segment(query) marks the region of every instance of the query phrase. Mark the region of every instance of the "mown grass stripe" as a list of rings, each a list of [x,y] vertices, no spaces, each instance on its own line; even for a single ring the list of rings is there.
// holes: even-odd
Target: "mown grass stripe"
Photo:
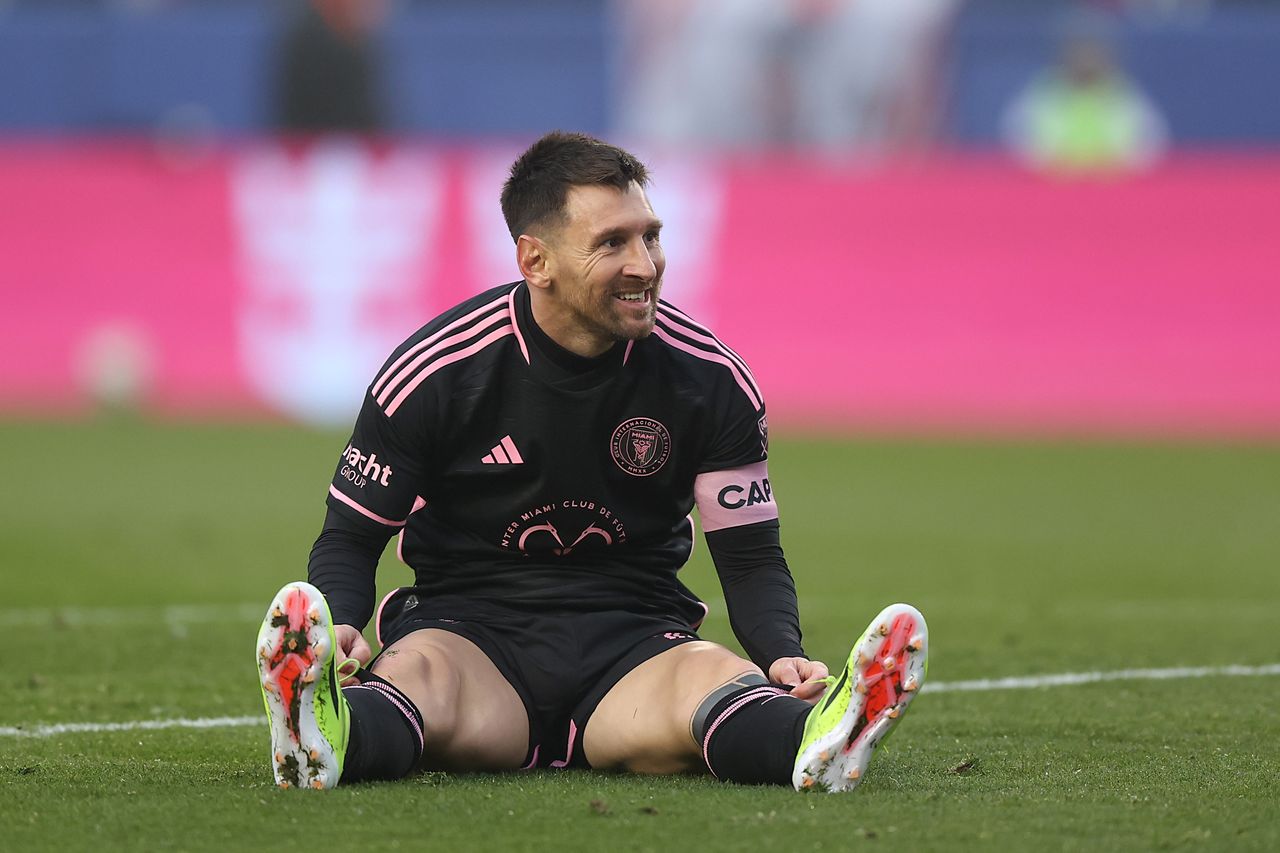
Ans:
[[[927,683],[922,691],[934,693],[1011,690],[1071,686],[1100,682],[1118,681],[1168,680],[1210,677],[1280,676],[1280,662],[1256,666],[1186,667],[1160,669],[1135,669],[1092,672],[1051,674],[990,679]],[[263,715],[237,717],[184,718],[106,723],[68,723],[0,727],[0,736],[38,738],[69,734],[184,728],[205,729],[265,725]]]

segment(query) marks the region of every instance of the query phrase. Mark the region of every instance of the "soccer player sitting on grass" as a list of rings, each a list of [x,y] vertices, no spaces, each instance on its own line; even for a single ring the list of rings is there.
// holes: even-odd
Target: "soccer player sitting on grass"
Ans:
[[[659,299],[665,265],[658,219],[647,200],[645,167],[626,151],[581,134],[551,133],[514,162],[500,199],[523,280],[484,292],[431,321],[397,349],[374,378],[330,488],[325,524],[309,558],[309,582],[285,585],[269,607],[258,640],[258,663],[270,725],[275,779],[281,786],[327,788],[340,783],[403,777],[420,768],[487,771],[573,766],[661,774],[708,770],[720,779],[839,791],[858,785],[874,750],[916,694],[925,674],[927,630],[919,611],[900,603],[884,609],[854,646],[839,678],[803,651],[794,584],[780,546],[778,512],[766,469],[768,436],[764,399],[744,361],[696,321]],[[695,503],[736,634],[750,660],[695,633],[707,609],[676,577],[693,548]],[[375,657],[360,633],[375,611],[375,564],[394,533],[416,582],[387,596],[375,615],[381,653]]]

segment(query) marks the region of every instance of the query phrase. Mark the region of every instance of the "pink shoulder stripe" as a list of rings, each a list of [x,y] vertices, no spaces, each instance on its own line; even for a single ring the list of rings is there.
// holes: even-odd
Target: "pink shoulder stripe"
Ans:
[[[762,396],[751,372],[744,359],[724,343],[708,329],[670,306],[659,303],[659,315],[672,326],[672,330],[712,347],[736,363],[747,379],[756,390],[757,395]]]
[[[394,521],[381,516],[365,508],[338,490],[331,484],[329,488],[329,493],[338,500],[355,510],[366,517],[385,525],[392,527],[403,527],[407,521]]]
[[[399,371],[397,375],[385,386],[377,397],[378,404],[385,407],[396,388],[433,361],[440,353],[449,348],[479,337],[491,329],[496,322],[510,328],[510,319],[504,310],[482,320],[474,326],[448,337],[438,340],[435,345],[420,353]]]
[[[416,374],[413,378],[399,393],[385,410],[386,416],[391,416],[412,393],[419,386],[431,375],[439,369],[472,356],[505,337],[513,335],[514,331],[512,324],[508,322],[494,330],[470,346],[437,359],[427,367]]]
[[[508,313],[511,319],[515,336],[522,354],[527,364],[531,364],[529,353],[523,336],[516,321],[517,314],[515,306],[515,294],[518,286],[508,293],[507,299]]]
[[[478,308],[449,324],[413,346],[399,357],[376,379],[371,391],[374,396],[378,395],[391,376],[408,360],[440,339],[476,318],[509,302],[509,296],[503,296]]]
[[[660,325],[655,325],[652,334],[675,348],[681,350],[706,361],[720,364],[728,368],[739,386],[747,396],[756,411],[763,410],[763,401],[759,393],[734,361],[722,354],[708,351],[680,339],[671,334]]]

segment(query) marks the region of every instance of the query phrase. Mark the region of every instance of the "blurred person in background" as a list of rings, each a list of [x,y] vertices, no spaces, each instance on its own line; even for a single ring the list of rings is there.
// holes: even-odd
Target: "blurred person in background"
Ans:
[[[1155,106],[1117,64],[1107,43],[1096,36],[1076,36],[1066,41],[1058,63],[1033,79],[1009,106],[1004,117],[1005,136],[1014,153],[1035,168],[1058,173],[1114,172],[1144,168],[1155,162],[1166,147],[1167,133],[1165,121]]]
[[[937,121],[936,59],[958,0],[692,0],[616,0],[623,40],[621,65],[625,68],[621,129],[629,135],[653,143],[675,146],[750,149],[779,145],[818,149],[826,153],[876,154],[920,146],[934,137]]]
[[[277,104],[277,123],[280,131],[300,133],[345,132],[366,133],[383,128],[385,121],[381,71],[377,52],[376,31],[388,12],[385,0],[295,0],[279,53]]]

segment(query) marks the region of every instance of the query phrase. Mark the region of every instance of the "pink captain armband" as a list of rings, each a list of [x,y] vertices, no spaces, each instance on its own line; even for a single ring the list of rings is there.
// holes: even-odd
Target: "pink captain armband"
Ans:
[[[709,472],[698,475],[695,481],[694,494],[704,533],[726,528],[741,526],[778,518],[778,508],[772,493],[765,460],[751,465],[728,470]]]

